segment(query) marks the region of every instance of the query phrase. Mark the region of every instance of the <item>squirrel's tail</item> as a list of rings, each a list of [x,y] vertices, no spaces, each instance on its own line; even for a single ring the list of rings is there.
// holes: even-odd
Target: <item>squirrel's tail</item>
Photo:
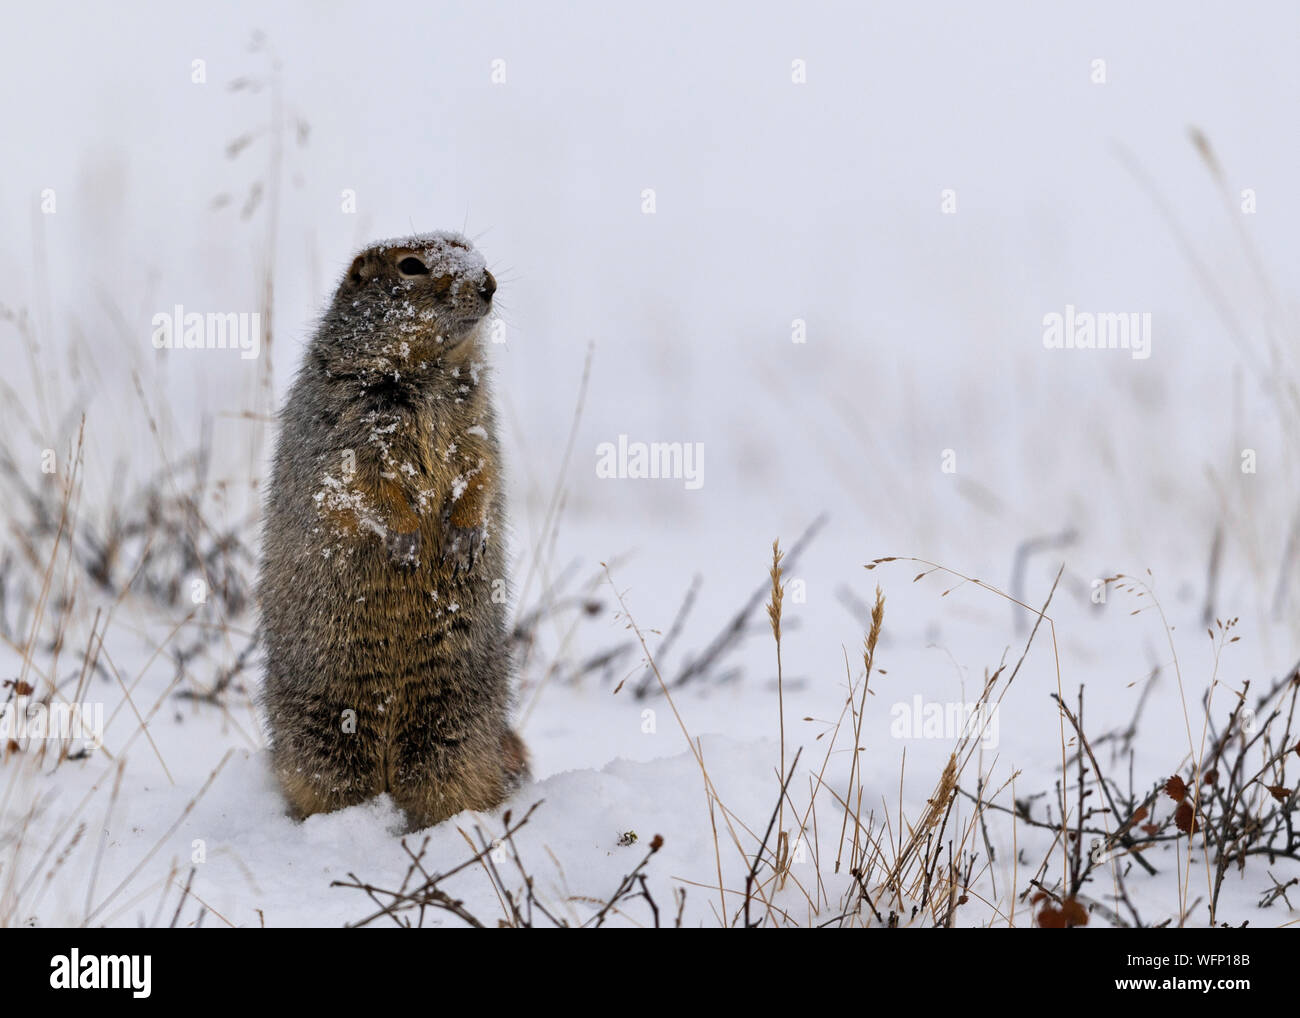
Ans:
[[[505,728],[501,740],[505,780],[505,791],[508,796],[531,778],[529,755],[526,746],[518,734],[510,728]]]

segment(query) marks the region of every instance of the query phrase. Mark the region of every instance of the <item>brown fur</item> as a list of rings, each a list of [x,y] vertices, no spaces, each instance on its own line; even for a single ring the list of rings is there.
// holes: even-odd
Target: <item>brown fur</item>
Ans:
[[[345,807],[387,791],[418,828],[468,809],[492,809],[528,775],[527,750],[505,723],[511,675],[507,645],[500,454],[483,358],[481,325],[496,285],[479,256],[458,234],[432,234],[371,246],[353,261],[320,325],[285,405],[267,505],[259,595],[266,656],[265,703],[274,768],[296,817]]]

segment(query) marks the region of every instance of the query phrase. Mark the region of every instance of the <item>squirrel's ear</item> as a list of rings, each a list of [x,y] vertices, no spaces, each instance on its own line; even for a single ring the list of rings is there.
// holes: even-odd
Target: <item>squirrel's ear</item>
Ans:
[[[359,287],[375,276],[375,267],[372,259],[366,254],[361,254],[356,257],[352,263],[347,275],[347,281],[350,286]]]

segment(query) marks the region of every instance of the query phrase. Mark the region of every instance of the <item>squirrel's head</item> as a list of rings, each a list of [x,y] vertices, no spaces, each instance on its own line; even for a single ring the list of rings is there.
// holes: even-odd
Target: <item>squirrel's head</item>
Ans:
[[[356,256],[336,292],[334,306],[356,326],[368,323],[378,332],[432,342],[447,351],[471,334],[490,311],[497,284],[482,256],[465,237],[453,232],[434,232],[372,244]]]

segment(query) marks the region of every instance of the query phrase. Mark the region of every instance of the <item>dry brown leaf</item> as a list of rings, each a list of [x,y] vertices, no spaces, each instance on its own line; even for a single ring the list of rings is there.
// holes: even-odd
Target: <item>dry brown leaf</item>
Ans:
[[[1193,834],[1199,830],[1190,802],[1182,802],[1175,812],[1174,818],[1177,828],[1184,833]]]
[[[1087,925],[1089,920],[1089,916],[1086,908],[1074,898],[1067,898],[1063,903],[1062,909],[1063,917],[1067,926],[1072,927]]]

